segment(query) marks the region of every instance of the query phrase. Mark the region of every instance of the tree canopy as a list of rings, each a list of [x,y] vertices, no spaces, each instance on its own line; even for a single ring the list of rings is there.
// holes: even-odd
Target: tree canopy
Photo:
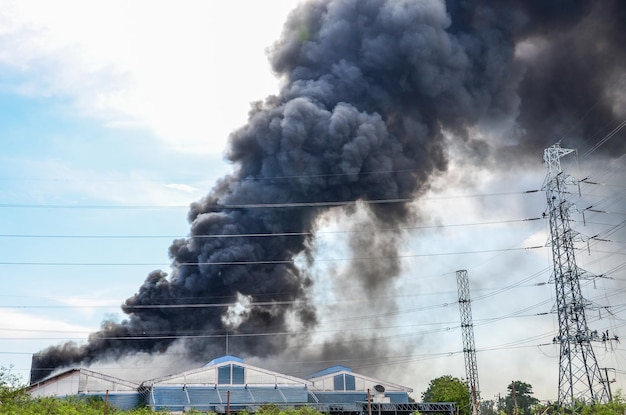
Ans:
[[[428,388],[422,395],[423,402],[455,402],[459,411],[459,415],[470,415],[470,409],[469,404],[470,402],[469,389],[466,382],[450,375],[445,375],[432,380],[431,381]]]
[[[19,377],[17,376],[11,371],[12,367],[7,368],[3,366],[0,369],[0,404],[10,402],[20,398],[24,395],[24,388],[21,381]]]
[[[530,384],[520,381],[514,381],[507,386],[508,393],[505,399],[505,404],[506,412],[510,414],[515,414],[515,407],[517,407],[517,414],[530,415],[532,407],[539,403],[539,400],[533,396],[532,386]]]

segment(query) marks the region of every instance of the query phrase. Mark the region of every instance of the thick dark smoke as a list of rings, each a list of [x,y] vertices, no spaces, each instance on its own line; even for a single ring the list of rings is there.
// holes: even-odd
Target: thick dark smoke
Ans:
[[[35,357],[31,381],[39,380],[55,368],[140,352],[161,353],[183,336],[188,356],[203,361],[224,353],[224,339],[212,337],[232,334],[229,353],[266,358],[286,349],[289,336],[236,336],[240,334],[281,333],[315,329],[317,317],[310,288],[314,282],[305,267],[315,260],[309,249],[321,214],[335,208],[325,202],[413,200],[428,190],[430,178],[448,169],[448,146],[455,142],[482,159],[501,152],[539,158],[541,149],[562,138],[567,146],[589,147],[626,117],[626,13],[626,1],[461,0],[453,1],[377,0],[327,0],[305,2],[290,15],[281,38],[270,51],[271,66],[284,83],[280,93],[254,105],[246,125],[231,135],[226,158],[235,166],[234,172],[220,180],[206,198],[190,206],[190,237],[175,241],[170,248],[172,274],[154,270],[122,307],[128,318],[120,323],[105,322],[84,347],[67,344],[48,348]],[[354,277],[364,287],[378,287],[401,272],[396,253],[399,240],[378,240],[374,231],[367,240],[360,234],[350,245],[356,250],[371,246],[384,251],[385,262],[372,267],[354,266]],[[374,228],[398,226],[416,218],[406,202],[368,205]],[[614,140],[601,149],[623,154],[625,140]],[[491,139],[496,133],[504,138],[501,142]],[[295,265],[295,258],[303,258],[304,265]]]

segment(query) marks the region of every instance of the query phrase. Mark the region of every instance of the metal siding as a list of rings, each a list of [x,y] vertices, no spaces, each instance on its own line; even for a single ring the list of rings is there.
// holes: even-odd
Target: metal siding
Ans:
[[[155,410],[182,411],[184,407],[189,405],[186,392],[182,387],[155,387],[152,392],[151,404],[153,405]]]
[[[117,391],[123,390],[126,391],[131,391],[134,390],[125,385],[122,385],[114,381],[107,379],[102,379],[97,377],[93,375],[81,375],[81,379],[79,392],[83,392],[88,393],[92,392]]]
[[[317,392],[313,392],[319,403],[338,403],[353,404],[357,402],[367,401],[367,393],[357,392],[319,392],[315,391]]]
[[[227,396],[230,391],[230,405],[250,404],[255,402],[250,392],[247,388],[239,387],[220,387],[219,390],[225,404],[228,401]]]
[[[256,404],[257,403],[263,404],[276,403],[286,403],[285,399],[279,390],[273,387],[250,387],[249,390]]]
[[[386,396],[390,398],[390,402],[393,403],[409,403],[408,394],[407,392],[386,392],[385,395]]]
[[[140,394],[138,393],[108,393],[108,399],[109,405],[121,410],[131,410],[137,407],[141,403]],[[95,393],[93,394],[81,394],[80,397],[92,397],[90,396],[100,397],[103,401],[107,399],[106,393]]]
[[[195,387],[187,387],[187,391],[189,396],[190,403],[197,407],[203,405],[213,405],[222,403],[222,399],[217,389],[213,387]]]
[[[304,403],[308,401],[308,395],[307,390],[303,387],[288,387],[282,388],[277,389],[285,396],[287,403]]]
[[[34,397],[49,396],[62,396],[78,394],[79,390],[80,374],[79,372],[74,372],[69,375],[45,382],[30,391],[30,395]]]

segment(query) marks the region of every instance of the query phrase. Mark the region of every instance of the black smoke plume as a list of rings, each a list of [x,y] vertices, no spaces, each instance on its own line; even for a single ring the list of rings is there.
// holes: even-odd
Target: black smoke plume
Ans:
[[[236,334],[281,333],[314,329],[318,318],[309,289],[314,282],[306,267],[316,260],[309,250],[319,216],[339,203],[358,201],[395,201],[367,205],[375,226],[394,226],[416,219],[408,204],[428,189],[430,178],[447,170],[449,145],[457,143],[481,161],[497,154],[541,157],[541,149],[561,139],[570,147],[589,148],[623,119],[626,113],[626,1],[463,0],[316,0],[304,3],[291,13],[280,40],[270,50],[271,65],[284,84],[279,93],[253,105],[247,125],[232,133],[226,155],[235,172],[221,179],[207,196],[190,207],[190,237],[175,241],[170,248],[172,272],[153,271],[122,307],[128,318],[120,323],[105,322],[83,347],[69,344],[51,347],[35,356],[31,381],[39,380],[55,368],[140,352],[160,353],[182,337],[189,356],[204,360],[223,353],[223,339],[211,337],[231,333],[230,352],[244,356],[269,357],[288,347],[287,335],[245,337]],[[388,263],[361,273],[369,281],[394,277],[401,271],[393,252],[385,253]],[[601,148],[618,155],[624,152],[625,140],[616,139]],[[399,241],[389,244],[373,241],[373,245],[394,251]],[[361,247],[368,241],[358,240],[352,245]]]

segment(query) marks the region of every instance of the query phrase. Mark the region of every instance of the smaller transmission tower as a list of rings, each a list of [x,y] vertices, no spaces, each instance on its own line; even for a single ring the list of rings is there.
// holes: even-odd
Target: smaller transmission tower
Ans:
[[[480,415],[480,393],[474,337],[468,276],[466,270],[460,270],[456,272],[462,333],[464,358],[465,362],[466,375],[469,388],[470,398],[470,405],[473,415]]]
[[[552,341],[560,347],[559,357],[558,398],[559,405],[572,406],[578,401],[595,402],[603,403],[607,401],[608,395],[591,343],[599,339],[597,331],[591,331],[587,326],[586,310],[592,304],[582,296],[580,280],[596,277],[576,265],[574,241],[578,235],[570,226],[570,211],[574,205],[568,199],[571,193],[567,192],[567,187],[576,183],[561,170],[560,159],[575,150],[562,148],[557,144],[547,148],[544,152],[547,174],[543,187],[546,192],[550,230],[550,243],[553,260],[553,273],[552,277],[556,290],[556,305],[559,327],[559,333]]]

